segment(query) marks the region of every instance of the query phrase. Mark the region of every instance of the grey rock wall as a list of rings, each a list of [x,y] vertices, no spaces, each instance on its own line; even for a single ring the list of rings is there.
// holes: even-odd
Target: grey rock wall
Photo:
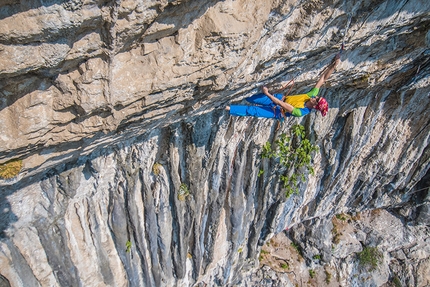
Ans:
[[[0,251],[1,280],[13,286],[192,286],[245,284],[247,276],[258,267],[258,255],[263,244],[275,234],[313,220],[327,222],[336,214],[379,209],[395,209],[403,215],[417,218],[413,224],[424,224],[416,242],[428,241],[428,199],[423,192],[429,168],[430,4],[426,1],[211,1],[29,1],[23,3],[12,0],[0,3],[0,142],[0,162],[19,157],[23,162],[23,170],[17,177],[0,183],[1,231]],[[296,76],[295,92],[306,92],[340,48],[343,40],[346,46],[339,69],[320,92],[330,103],[329,114],[324,118],[314,113],[302,119],[289,119],[276,131],[277,124],[271,120],[231,117],[223,109],[229,102],[239,102],[266,83],[286,81]],[[287,199],[279,183],[279,175],[271,162],[260,159],[261,146],[298,122],[304,125],[312,141],[321,148],[313,159],[316,173],[300,189],[300,193]],[[304,247],[319,243],[316,236],[299,238]],[[373,282],[383,284],[391,278],[390,274]],[[344,268],[345,278],[356,273]],[[352,251],[345,248],[338,251],[349,255]],[[341,286],[356,286],[350,280]],[[268,171],[262,176],[257,176],[261,169]],[[427,261],[428,251],[420,255]],[[405,276],[416,281],[417,275]]]
[[[307,242],[301,245],[308,268],[313,268],[321,273],[328,266],[336,267],[337,273],[333,272],[331,282],[337,286],[351,285],[356,286],[384,286],[384,284],[392,284],[396,281],[403,286],[427,286],[430,282],[429,272],[425,271],[429,269],[428,226],[420,224],[415,224],[392,210],[388,211],[376,209],[351,216],[351,215],[340,214],[332,220],[315,220],[301,224],[289,231],[291,237],[296,242]],[[381,257],[374,268],[361,263],[358,254],[368,247],[375,248],[380,252]],[[321,259],[315,260],[315,255],[320,255]],[[304,237],[312,238],[307,241]]]

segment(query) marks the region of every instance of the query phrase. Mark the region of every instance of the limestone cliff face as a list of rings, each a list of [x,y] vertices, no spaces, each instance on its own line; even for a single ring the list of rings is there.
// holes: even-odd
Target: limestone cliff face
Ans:
[[[274,234],[293,227],[292,236],[314,253],[316,247],[328,250],[327,241],[316,239],[326,233],[334,214],[360,212],[376,208],[388,210],[418,227],[401,241],[396,242],[397,250],[428,241],[428,206],[430,60],[430,1],[322,1],[232,0],[88,1],[75,0],[23,1],[7,0],[0,3],[0,162],[18,158],[23,160],[23,170],[15,179],[1,181],[0,198],[1,210],[0,281],[13,286],[175,286],[247,284],[247,274],[257,267],[260,247]],[[297,78],[293,92],[307,92],[344,42],[342,63],[321,92],[331,105],[328,115],[323,118],[315,113],[301,119],[290,119],[276,131],[276,123],[270,120],[231,117],[223,109],[228,103],[240,101],[264,84]],[[310,176],[298,195],[286,199],[273,163],[260,159],[261,146],[297,122],[303,124],[320,151],[314,156],[315,176]],[[354,242],[354,248],[323,258],[327,264],[343,264],[341,286],[357,284],[352,256],[364,244],[388,245],[362,236]],[[387,276],[376,276],[372,284],[381,285],[391,280],[395,271],[412,262],[417,270],[428,270],[430,250],[424,248],[412,261],[405,261],[391,248],[385,255]],[[397,275],[404,282],[428,282],[420,271]],[[293,229],[306,231],[309,236],[298,236]],[[260,169],[269,171],[258,177]]]

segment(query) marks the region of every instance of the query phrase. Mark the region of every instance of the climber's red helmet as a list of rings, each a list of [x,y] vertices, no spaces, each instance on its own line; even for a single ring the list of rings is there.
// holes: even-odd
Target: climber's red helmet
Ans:
[[[317,104],[315,108],[316,109],[320,111],[322,116],[324,117],[327,114],[329,106],[328,107],[328,103],[325,98],[321,97],[319,97],[317,101]]]

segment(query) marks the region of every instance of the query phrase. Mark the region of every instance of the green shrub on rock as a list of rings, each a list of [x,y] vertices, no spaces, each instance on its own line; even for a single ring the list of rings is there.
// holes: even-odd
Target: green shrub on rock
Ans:
[[[178,200],[183,201],[184,201],[186,197],[190,194],[189,190],[186,184],[182,183],[179,188],[178,195]]]
[[[286,197],[288,198],[294,193],[299,194],[298,185],[302,182],[306,181],[305,175],[309,172],[310,174],[314,174],[314,170],[311,163],[312,159],[312,153],[318,150],[318,146],[312,144],[306,137],[305,129],[302,125],[296,124],[290,129],[290,135],[283,134],[275,141],[275,145],[273,147],[268,141],[263,147],[262,158],[275,159],[279,161],[279,170],[286,170],[280,175],[280,179],[286,191]]]
[[[363,267],[370,271],[371,271],[375,270],[382,261],[383,257],[383,254],[375,247],[373,247],[365,246],[362,251],[358,253],[359,264]]]

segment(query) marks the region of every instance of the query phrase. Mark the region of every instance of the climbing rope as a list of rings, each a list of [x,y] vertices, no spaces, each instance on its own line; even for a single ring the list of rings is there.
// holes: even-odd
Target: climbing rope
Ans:
[[[349,27],[351,23],[352,16],[348,12],[348,18],[347,23],[344,30],[343,35],[341,46],[339,51],[335,56],[332,61],[328,66],[324,68],[320,75],[324,73],[332,64],[334,64],[337,59],[340,59],[343,52],[345,48],[346,37],[348,32]]]
[[[335,64],[336,60],[341,58],[341,56],[345,48],[346,36],[348,32],[349,27],[351,23],[352,17],[350,13],[348,13],[348,18],[347,23],[345,27],[345,29],[343,33],[343,37],[340,49],[338,53],[335,56],[330,64],[326,66],[320,74],[320,75],[326,72],[326,71],[330,66]],[[282,97],[282,101],[285,101],[285,99],[290,93],[295,83],[295,79],[298,75],[297,76],[292,78],[287,84],[286,86],[287,86],[291,83],[292,83],[287,93]],[[280,110],[281,116],[278,120],[278,125],[276,129],[276,132],[280,127],[281,119],[282,121],[286,118],[285,113],[285,112],[280,106]],[[276,119],[276,105],[273,109],[274,115]]]
[[[285,101],[285,99],[290,93],[295,83],[295,78],[298,76],[294,77],[284,86],[287,86],[291,84],[289,83],[292,83],[287,93],[285,93],[281,100],[281,101]],[[280,109],[280,116],[281,116],[278,120],[278,124],[276,130],[276,131],[279,130],[281,121],[282,120],[286,119],[285,112],[282,108],[283,107],[279,107]],[[277,106],[274,106],[273,108],[274,118],[276,118],[276,110]],[[282,86],[281,89],[278,90],[281,91],[283,90]]]

